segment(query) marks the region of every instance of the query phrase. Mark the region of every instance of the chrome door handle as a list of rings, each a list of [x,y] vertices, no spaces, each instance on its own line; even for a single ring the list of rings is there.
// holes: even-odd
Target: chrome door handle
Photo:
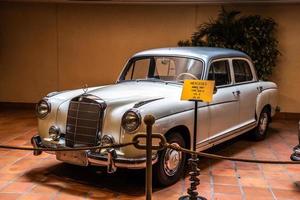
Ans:
[[[234,92],[233,93],[233,94],[238,96],[242,93],[238,90]]]
[[[259,92],[260,94],[263,90],[263,88],[264,87],[261,86],[257,87],[257,89]]]

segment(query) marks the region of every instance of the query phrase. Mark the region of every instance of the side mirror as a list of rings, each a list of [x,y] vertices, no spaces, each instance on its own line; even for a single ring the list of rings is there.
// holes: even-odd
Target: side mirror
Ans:
[[[215,85],[214,88],[213,94],[216,94],[217,92],[217,87]]]

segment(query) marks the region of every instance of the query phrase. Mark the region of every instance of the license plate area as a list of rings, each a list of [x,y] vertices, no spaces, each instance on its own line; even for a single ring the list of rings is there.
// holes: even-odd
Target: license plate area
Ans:
[[[85,151],[58,151],[57,150],[56,155],[57,160],[58,160],[72,164],[83,166],[87,166],[88,165],[88,161],[87,152]]]

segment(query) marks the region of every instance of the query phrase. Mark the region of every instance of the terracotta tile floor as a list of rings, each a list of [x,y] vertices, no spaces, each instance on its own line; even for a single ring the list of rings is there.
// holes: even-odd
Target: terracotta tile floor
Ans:
[[[0,200],[13,199],[45,199],[117,199],[121,200],[130,199],[144,199],[144,171],[120,170],[115,174],[111,175],[106,174],[104,169],[93,167],[86,168],[64,164],[55,160],[54,156],[43,154],[38,157],[32,156],[31,152],[6,150],[0,149]],[[242,163],[226,161],[213,161],[201,158],[201,176],[200,174],[201,184],[198,188],[199,193],[208,199],[223,200],[255,200],[300,200],[300,165],[275,165]],[[266,140],[261,142],[251,142],[244,137],[240,137],[209,151],[217,154],[250,158],[280,160],[289,160],[292,147],[297,144],[297,121],[288,121],[278,120],[271,124],[270,133]],[[31,110],[1,110],[0,115],[0,140],[2,144],[21,145],[30,145],[30,137],[36,133],[36,118]],[[181,195],[185,194],[188,186],[188,178],[184,179],[169,188],[154,188],[153,199],[177,199]]]

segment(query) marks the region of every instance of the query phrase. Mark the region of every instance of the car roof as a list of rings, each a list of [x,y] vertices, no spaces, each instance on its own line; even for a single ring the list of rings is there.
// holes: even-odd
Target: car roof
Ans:
[[[241,57],[245,58],[250,59],[246,54],[240,51],[225,48],[207,47],[171,47],[167,48],[160,48],[147,50],[139,52],[134,55],[134,57],[147,56],[185,56],[198,58],[204,60],[205,62],[209,62],[212,59],[224,58],[229,57]]]

